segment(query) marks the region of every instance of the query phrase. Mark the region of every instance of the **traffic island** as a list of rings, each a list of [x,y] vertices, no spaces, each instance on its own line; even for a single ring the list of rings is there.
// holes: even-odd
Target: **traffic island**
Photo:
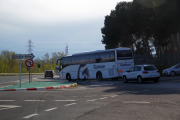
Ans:
[[[35,81],[30,83],[28,82],[21,83],[21,87],[19,87],[19,84],[14,85],[5,87],[4,88],[0,88],[0,91],[14,91],[29,90],[41,90],[56,89],[61,89],[66,88],[73,87],[77,86],[77,83],[64,82],[50,81]]]

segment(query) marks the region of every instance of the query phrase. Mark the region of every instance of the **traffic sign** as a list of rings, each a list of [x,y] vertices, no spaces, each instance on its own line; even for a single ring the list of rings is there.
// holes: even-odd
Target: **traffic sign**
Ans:
[[[31,59],[35,57],[34,55],[30,54],[16,54],[11,56],[13,57],[11,58],[16,59]]]
[[[35,62],[31,59],[27,59],[25,62],[26,66],[29,67],[33,67],[34,63]]]

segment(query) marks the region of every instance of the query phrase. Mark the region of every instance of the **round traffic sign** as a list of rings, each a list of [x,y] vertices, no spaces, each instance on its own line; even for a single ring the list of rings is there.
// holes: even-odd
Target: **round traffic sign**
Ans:
[[[27,59],[25,62],[26,66],[28,67],[32,67],[34,65],[34,61],[31,59]]]

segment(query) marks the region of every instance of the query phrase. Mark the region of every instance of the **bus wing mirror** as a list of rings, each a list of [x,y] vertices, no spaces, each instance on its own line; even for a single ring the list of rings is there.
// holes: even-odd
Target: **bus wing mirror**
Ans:
[[[102,59],[101,58],[97,58],[96,61],[98,64]]]

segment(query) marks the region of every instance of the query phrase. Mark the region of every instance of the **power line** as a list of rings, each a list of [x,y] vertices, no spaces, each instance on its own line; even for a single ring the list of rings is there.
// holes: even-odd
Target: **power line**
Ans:
[[[103,44],[68,44],[71,45],[105,45]],[[38,45],[65,45],[63,44],[35,44]]]

